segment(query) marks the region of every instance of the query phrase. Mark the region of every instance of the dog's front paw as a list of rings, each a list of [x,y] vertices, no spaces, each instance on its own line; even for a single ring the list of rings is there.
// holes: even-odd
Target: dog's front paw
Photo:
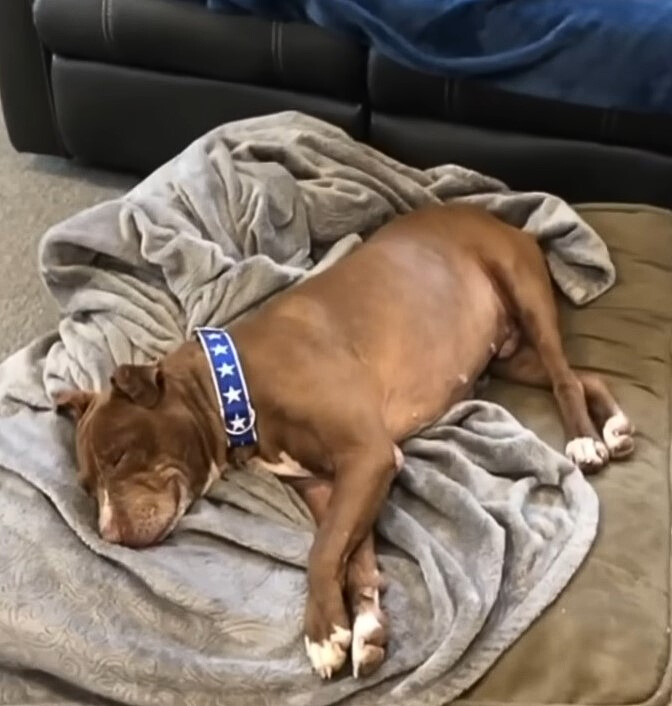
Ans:
[[[317,602],[310,595],[306,606],[305,627],[305,645],[307,654],[313,668],[322,679],[329,679],[341,669],[346,660],[352,637],[344,606],[342,602],[340,588],[336,585],[332,601],[325,600],[326,595],[331,592],[325,588],[321,596],[322,600]]]
[[[305,639],[306,651],[313,668],[322,679],[329,679],[342,668],[347,656],[347,652],[351,642],[352,634],[350,630],[334,625],[331,634],[326,638],[318,641],[312,640],[306,634]]]
[[[622,458],[631,454],[634,449],[634,427],[630,421],[621,411],[606,420],[602,434],[611,458]]]
[[[357,608],[353,626],[352,655],[353,674],[355,678],[368,676],[376,670],[385,658],[385,647],[387,640],[387,623],[386,618],[379,606],[377,590],[373,600],[362,601]]]
[[[592,473],[597,471],[604,467],[609,459],[609,452],[603,442],[597,439],[590,437],[578,437],[569,441],[566,446],[565,453],[567,457],[571,460],[585,473]]]

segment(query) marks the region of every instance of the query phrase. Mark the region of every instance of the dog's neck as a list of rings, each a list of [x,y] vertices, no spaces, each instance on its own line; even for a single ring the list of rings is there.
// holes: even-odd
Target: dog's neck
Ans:
[[[180,393],[186,406],[195,417],[200,428],[204,430],[210,452],[214,461],[221,470],[228,465],[235,465],[249,458],[255,451],[254,447],[234,448],[229,446],[221,414],[217,390],[213,384],[209,361],[199,342],[188,342],[166,357],[164,364],[166,371],[178,386]]]

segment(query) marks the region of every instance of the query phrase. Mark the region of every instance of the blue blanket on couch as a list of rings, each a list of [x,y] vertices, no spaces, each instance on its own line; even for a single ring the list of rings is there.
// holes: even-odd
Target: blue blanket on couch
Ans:
[[[259,14],[283,20],[303,20],[365,40],[390,58],[420,70],[448,75],[473,76],[510,91],[597,107],[672,114],[672,0],[285,0],[199,0],[213,9]]]

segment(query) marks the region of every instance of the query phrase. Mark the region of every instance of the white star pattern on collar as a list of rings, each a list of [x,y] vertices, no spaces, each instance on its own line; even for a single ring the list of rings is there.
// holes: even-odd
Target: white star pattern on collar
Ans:
[[[224,363],[217,368],[217,371],[220,375],[222,379],[228,376],[232,376],[234,373],[234,366],[230,364]]]
[[[236,389],[230,386],[227,391],[222,394],[230,405],[233,402],[240,402],[241,400],[242,389]]]
[[[250,401],[245,379],[234,341],[227,330],[199,327],[196,332],[207,359],[212,379],[218,395],[219,409],[227,436],[227,444],[232,447],[248,447],[257,443],[257,434],[255,428],[256,413]]]
[[[244,417],[240,417],[237,413],[236,416],[231,420],[232,430],[235,432],[244,430],[246,425],[247,421]]]

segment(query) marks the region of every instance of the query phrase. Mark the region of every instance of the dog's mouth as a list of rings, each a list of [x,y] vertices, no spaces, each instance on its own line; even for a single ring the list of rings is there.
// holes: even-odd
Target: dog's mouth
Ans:
[[[159,543],[166,539],[174,530],[180,520],[185,514],[191,502],[191,498],[186,486],[183,482],[176,481],[177,491],[177,499],[175,511],[173,516],[156,539],[154,543]]]

